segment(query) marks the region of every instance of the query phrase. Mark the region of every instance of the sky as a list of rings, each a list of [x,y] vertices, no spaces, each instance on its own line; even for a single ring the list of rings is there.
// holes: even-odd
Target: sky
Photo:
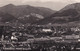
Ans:
[[[55,10],[59,10],[66,6],[66,5],[78,2],[80,2],[80,0],[0,0],[0,7],[1,7],[8,4],[21,5],[30,5],[34,6],[45,7]]]

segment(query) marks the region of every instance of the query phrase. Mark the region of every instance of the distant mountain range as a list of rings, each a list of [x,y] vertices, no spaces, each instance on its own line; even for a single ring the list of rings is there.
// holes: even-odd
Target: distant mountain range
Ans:
[[[15,23],[28,24],[38,24],[42,25],[47,24],[70,24],[74,25],[75,23],[78,24],[80,23],[80,3],[73,3],[75,4],[70,4],[61,9],[62,10],[56,11],[52,10],[48,8],[40,7],[36,7],[28,5],[22,5],[16,6],[12,4],[7,5],[2,7],[0,7],[0,22],[4,22],[5,23],[6,22],[13,23],[17,22]]]
[[[70,4],[66,6],[62,9],[59,11],[58,11],[50,16],[44,19],[40,20],[37,22],[35,23],[38,24],[67,24],[71,23],[71,22],[75,24],[75,22],[79,23],[80,21],[79,22],[80,18],[80,3],[73,3],[75,4]]]
[[[22,5],[16,6],[12,4],[8,4],[8,5],[1,7],[0,8],[0,12],[3,12],[1,13],[0,14],[1,22],[15,22],[12,20],[16,20],[14,21],[18,20],[18,23],[23,23],[24,24],[28,23],[32,23],[45,18],[46,17],[50,16],[51,15],[55,12],[57,12],[48,8],[40,7],[36,7],[28,5]]]

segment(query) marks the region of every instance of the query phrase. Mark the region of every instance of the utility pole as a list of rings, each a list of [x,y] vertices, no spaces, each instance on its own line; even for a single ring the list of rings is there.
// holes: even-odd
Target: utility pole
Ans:
[[[4,34],[5,28],[5,26],[3,26],[2,35],[1,39],[2,43],[4,39],[4,35],[5,33]]]

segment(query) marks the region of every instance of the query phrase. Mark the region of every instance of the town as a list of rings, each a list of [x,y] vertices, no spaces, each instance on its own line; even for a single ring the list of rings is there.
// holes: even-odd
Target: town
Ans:
[[[13,51],[17,50],[21,51],[19,50],[28,51],[71,51],[80,50],[79,41],[80,43],[80,27],[76,26],[71,27],[63,26],[54,26],[46,25],[48,26],[42,25],[31,25],[27,26],[26,27],[24,26],[19,27],[5,26],[0,26],[0,50],[6,51],[13,50]]]

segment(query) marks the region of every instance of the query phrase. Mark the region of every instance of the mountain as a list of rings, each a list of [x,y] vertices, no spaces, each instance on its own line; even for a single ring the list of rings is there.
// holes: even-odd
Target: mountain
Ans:
[[[11,22],[17,20],[13,15],[7,13],[1,12],[0,13],[0,22],[6,23],[7,22]]]
[[[43,16],[39,14],[34,13],[30,13],[30,14],[22,16],[23,17],[18,17],[18,20],[22,23],[26,24],[27,23],[32,23],[45,18],[43,17],[45,16]]]
[[[34,7],[34,6],[30,6],[30,5],[19,5],[19,6],[16,6],[12,4],[8,4],[9,5],[3,6],[3,7],[0,7],[0,10],[1,12],[7,13],[14,16],[15,18],[19,19],[20,22],[22,23],[32,23],[32,22],[35,22],[39,20],[44,19],[46,17],[50,16],[52,14],[55,12],[55,11],[48,8],[44,8],[44,7]],[[40,17],[42,17],[40,18]],[[22,18],[21,17],[22,17]],[[21,19],[20,18],[21,18]]]
[[[57,12],[46,18],[38,21],[38,22],[35,23],[38,24],[63,24],[71,22],[79,21],[80,19],[80,3],[73,3],[75,4],[70,4],[64,7],[64,8]]]
[[[80,3],[72,3],[74,4],[70,4],[66,6],[62,9],[59,11],[62,11],[70,9],[74,9],[79,12],[80,12]]]

